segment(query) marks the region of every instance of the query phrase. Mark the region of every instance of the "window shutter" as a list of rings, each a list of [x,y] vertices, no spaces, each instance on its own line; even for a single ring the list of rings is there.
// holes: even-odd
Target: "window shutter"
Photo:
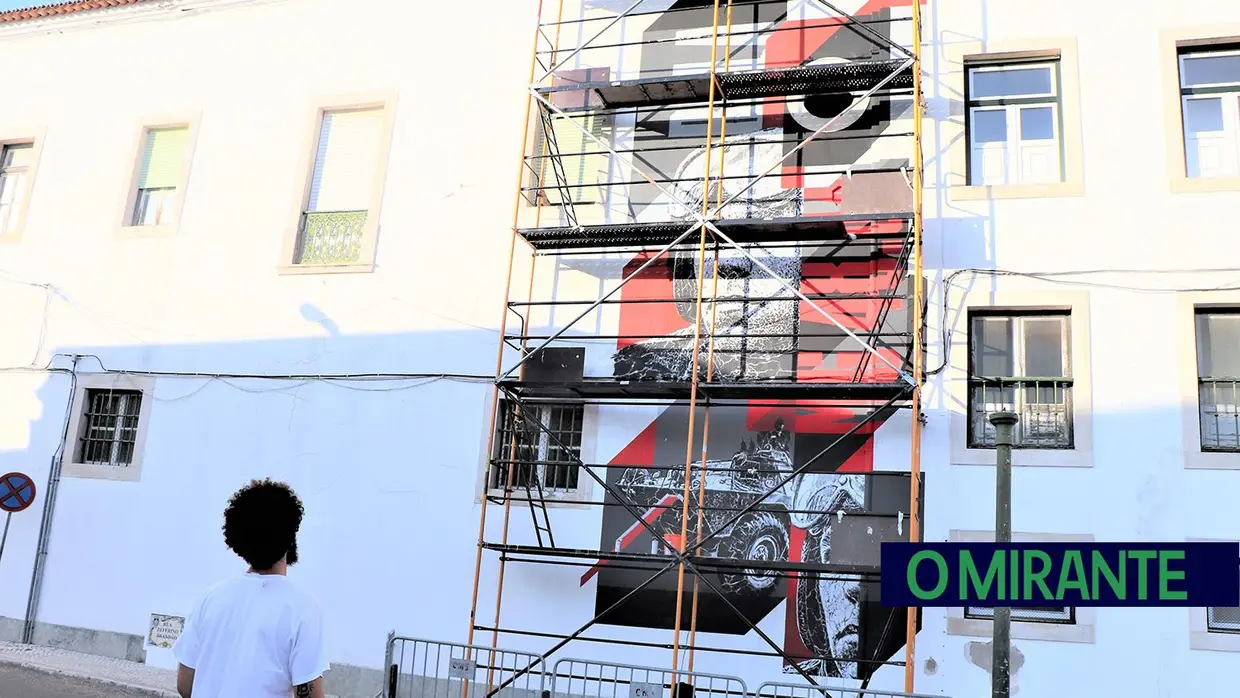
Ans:
[[[308,207],[308,211],[362,211],[368,209],[372,193],[375,168],[377,164],[382,109],[365,109],[328,112],[324,114],[317,148]]]
[[[138,189],[146,189],[175,188],[179,185],[188,145],[188,127],[148,129],[138,180]]]
[[[558,118],[552,121],[557,150],[553,152],[544,144],[545,138],[541,125],[537,127],[537,136],[534,153],[545,157],[539,161],[543,186],[542,194],[551,205],[562,204],[564,198],[551,156],[557,155],[570,188],[568,192],[575,204],[596,203],[601,199],[596,186],[600,180],[600,173],[606,170],[609,156],[598,142],[586,136],[580,128],[585,129],[602,141],[606,142],[603,117],[599,115],[589,115],[572,119]]]

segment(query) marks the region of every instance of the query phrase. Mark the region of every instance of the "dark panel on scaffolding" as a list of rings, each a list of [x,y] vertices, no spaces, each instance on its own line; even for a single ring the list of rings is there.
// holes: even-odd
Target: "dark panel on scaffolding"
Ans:
[[[724,99],[755,99],[807,94],[825,95],[869,91],[894,74],[883,86],[888,89],[910,89],[913,83],[912,70],[900,59],[886,60],[860,60],[833,64],[718,74],[717,79]],[[708,97],[711,74],[692,76],[659,76],[623,81],[584,83],[562,82],[537,89],[544,95],[566,92],[589,93],[589,99],[572,100],[578,104],[564,107],[565,112],[604,108],[609,109],[680,105],[706,101]]]

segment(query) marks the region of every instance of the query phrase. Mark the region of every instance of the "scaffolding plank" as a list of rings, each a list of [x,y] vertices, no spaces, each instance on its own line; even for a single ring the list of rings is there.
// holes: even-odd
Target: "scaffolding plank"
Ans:
[[[914,214],[908,211],[891,211],[825,215],[794,218],[720,220],[713,223],[726,235],[739,243],[772,243],[806,241],[833,241],[849,239],[848,223],[910,220]],[[666,245],[683,233],[690,224],[682,222],[638,222],[574,227],[566,226],[523,228],[517,232],[536,249],[572,249],[625,246]],[[867,240],[900,240],[908,236],[906,229],[892,232],[862,233],[857,237]]]
[[[785,400],[790,399],[811,400],[872,400],[879,401],[897,399],[908,392],[911,386],[906,382],[773,381],[761,382],[698,383],[699,396],[722,400]],[[622,381],[611,379],[588,379],[577,382],[532,382],[513,378],[499,382],[504,390],[518,397],[568,400],[579,399],[688,400],[693,389],[690,381]]]
[[[769,560],[751,560],[703,555],[690,555],[687,560],[701,571],[715,571],[744,570],[759,566],[764,571],[873,576],[879,574],[879,566],[847,563],[822,563]],[[649,564],[653,567],[667,565],[675,561],[673,556],[659,554],[620,552],[591,549],[542,547],[526,545],[483,542],[484,548],[508,555],[524,555],[543,558],[548,557],[571,559]]]
[[[856,60],[825,65],[803,66],[778,69],[721,73],[716,76],[725,99],[755,99],[806,94],[835,94],[870,90],[897,71],[898,75],[884,86],[888,90],[910,89],[913,85],[913,73],[902,58],[876,60]],[[573,104],[562,107],[566,112],[651,106],[667,106],[704,101],[709,91],[711,73],[682,76],[654,76],[629,80],[602,82],[579,82],[562,81],[552,85],[535,87],[536,91],[544,95],[569,92],[583,92],[589,95],[589,99],[571,100]]]

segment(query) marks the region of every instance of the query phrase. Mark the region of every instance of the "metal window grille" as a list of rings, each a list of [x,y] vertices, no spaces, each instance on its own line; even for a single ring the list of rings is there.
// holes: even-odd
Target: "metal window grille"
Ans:
[[[104,389],[91,389],[86,391],[86,410],[83,415],[78,457],[78,462],[97,465],[126,466],[132,464],[138,430],[142,395],[141,391]]]
[[[969,429],[968,440],[970,448],[992,448],[995,444],[996,433],[988,418],[996,412],[1007,411],[1017,414],[1018,420],[1015,431],[1015,448],[1060,449],[1074,448],[1071,364],[1069,344],[1069,314],[1061,312],[1020,315],[983,314],[971,317],[969,369]]]
[[[334,264],[360,261],[364,230],[368,214],[367,210],[350,211],[315,211],[303,213],[295,254],[295,264]]]
[[[1011,620],[1019,622],[1065,624],[1075,624],[1075,607],[1012,607],[1011,612]],[[994,620],[994,607],[966,607],[964,613],[966,619]]]
[[[1240,634],[1240,607],[1208,607],[1207,612],[1207,628],[1209,632],[1232,633]]]
[[[1196,331],[1199,398],[1199,417],[1201,449],[1205,451],[1240,452],[1240,356],[1236,355],[1235,348],[1240,341],[1240,309],[1209,309],[1196,312]]]
[[[578,489],[580,474],[578,464],[580,458],[585,406],[573,403],[557,404],[519,405],[511,400],[500,400],[501,415],[491,483],[492,489],[504,489],[508,483],[508,468],[513,467],[512,487],[522,488],[540,483],[543,488],[555,491],[570,491]],[[541,424],[541,428],[530,422]]]

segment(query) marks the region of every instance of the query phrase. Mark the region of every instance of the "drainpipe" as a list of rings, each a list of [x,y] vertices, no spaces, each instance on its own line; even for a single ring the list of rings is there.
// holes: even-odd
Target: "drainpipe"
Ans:
[[[70,391],[62,429],[60,444],[51,460],[44,498],[42,516],[22,636],[22,644],[32,644],[36,617],[47,554],[57,492],[65,450],[68,446],[68,431],[76,395],[77,376],[76,371],[81,356],[73,355],[72,360]]]
[[[996,459],[995,542],[999,544],[1010,543],[1012,536],[1011,513],[1011,487],[1013,434],[1018,418],[1016,414],[1009,412],[1001,412],[990,415],[989,420],[996,430]],[[1010,698],[1010,644],[1011,610],[1010,606],[994,607],[993,618],[992,659],[992,698]]]

